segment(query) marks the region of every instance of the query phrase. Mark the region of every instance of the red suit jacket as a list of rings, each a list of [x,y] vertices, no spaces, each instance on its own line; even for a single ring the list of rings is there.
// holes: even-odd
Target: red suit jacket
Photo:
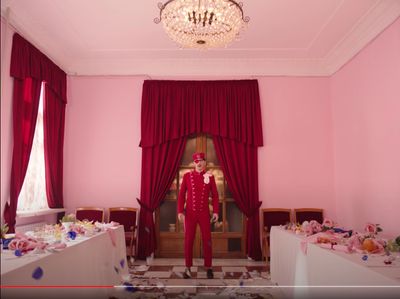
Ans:
[[[211,174],[204,171],[200,173],[194,170],[185,174],[180,189],[178,200],[178,213],[183,213],[184,209],[185,199],[185,194],[187,190],[186,211],[189,211],[197,213],[209,213],[208,198],[211,190],[212,195],[212,199],[213,213],[219,213],[219,198],[214,176]]]

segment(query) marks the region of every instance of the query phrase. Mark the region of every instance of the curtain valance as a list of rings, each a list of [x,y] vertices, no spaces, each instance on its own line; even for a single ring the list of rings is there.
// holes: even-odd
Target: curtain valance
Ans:
[[[258,84],[258,80],[191,81],[145,80],[143,87],[141,119],[141,147],[148,147],[161,144],[168,141],[195,133],[206,133],[223,137],[256,146],[263,146],[261,114]]]
[[[30,77],[42,81],[46,81],[47,84],[64,103],[67,103],[66,88],[66,73],[35,47],[17,33],[15,33],[13,37],[13,41],[11,58],[10,75],[15,78],[22,79]]]

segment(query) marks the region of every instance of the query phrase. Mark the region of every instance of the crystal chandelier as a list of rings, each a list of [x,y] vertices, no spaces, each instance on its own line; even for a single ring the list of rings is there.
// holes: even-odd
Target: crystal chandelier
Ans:
[[[165,4],[161,3],[157,4],[160,10],[160,17],[153,20],[157,24],[162,22],[165,30],[171,39],[183,47],[188,48],[214,48],[227,46],[229,43],[238,38],[240,32],[249,21],[250,17],[244,17],[242,6],[244,4],[231,0],[168,0]]]

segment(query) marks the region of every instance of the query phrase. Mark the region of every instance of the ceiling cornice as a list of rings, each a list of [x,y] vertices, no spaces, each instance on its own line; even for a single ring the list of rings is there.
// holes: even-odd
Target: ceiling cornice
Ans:
[[[359,52],[400,16],[400,0],[386,0],[377,2],[352,29],[323,59],[305,59],[299,58],[281,59],[261,58],[262,49],[248,50],[247,58],[168,58],[163,54],[163,58],[157,57],[157,51],[154,51],[154,57],[143,57],[139,59],[126,58],[114,59],[102,58],[74,59],[69,58],[67,49],[58,55],[53,54],[54,45],[40,43],[14,14],[10,14],[9,23],[13,29],[22,35],[52,60],[69,75],[84,75],[88,76],[105,75],[130,75],[147,74],[151,76],[231,76],[331,76],[348,62]],[[234,51],[242,51],[243,49],[234,49],[230,54],[235,57]],[[176,50],[174,54],[179,53],[174,57],[178,57],[181,50]],[[4,22],[4,11],[2,11],[2,26]],[[257,51],[258,55],[251,55]]]
[[[400,1],[394,0],[387,1],[379,1],[368,13],[328,54],[324,59],[323,63],[327,71],[327,75],[332,75],[347,63],[359,52],[372,41],[386,28],[396,20],[400,15]]]

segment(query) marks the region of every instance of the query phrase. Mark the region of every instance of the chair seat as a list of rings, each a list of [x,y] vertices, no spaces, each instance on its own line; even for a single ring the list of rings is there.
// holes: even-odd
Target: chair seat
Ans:
[[[261,209],[261,216],[263,228],[262,231],[262,258],[268,260],[270,254],[269,249],[269,244],[270,230],[272,226],[277,225],[284,225],[291,221],[291,209],[279,208],[267,208],[265,209]]]
[[[76,209],[76,219],[81,221],[86,220],[96,222],[104,222],[104,210],[103,208],[91,207],[80,207]]]
[[[296,209],[294,210],[295,218],[295,222],[301,224],[305,221],[308,221],[315,220],[321,224],[323,223],[323,209],[313,208],[302,208],[300,209]]]
[[[118,223],[124,226],[125,234],[125,241],[127,249],[127,255],[133,257],[136,253],[136,230],[137,212],[137,208],[121,207],[114,207],[109,209],[109,222],[113,221]]]

